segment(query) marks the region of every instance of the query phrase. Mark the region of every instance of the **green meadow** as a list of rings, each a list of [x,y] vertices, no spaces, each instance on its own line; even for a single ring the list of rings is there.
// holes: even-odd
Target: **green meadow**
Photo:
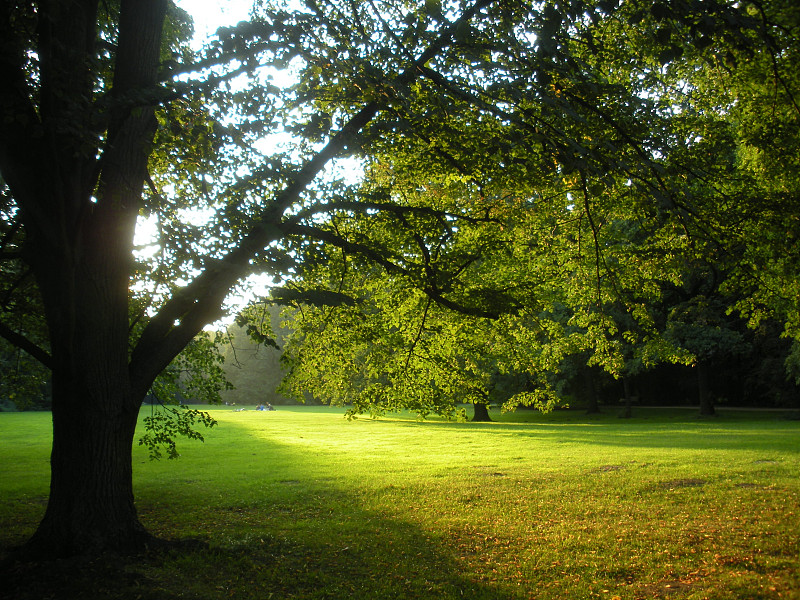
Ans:
[[[713,419],[699,419],[694,410],[638,409],[633,420],[621,420],[611,411],[593,418],[577,411],[493,413],[494,423],[419,421],[408,415],[346,421],[340,408],[301,407],[265,412],[210,408],[220,425],[204,432],[206,442],[180,441],[178,460],[149,461],[145,448],[134,447],[136,502],[142,522],[159,537],[203,542],[130,559],[110,557],[44,564],[4,564],[5,598],[224,599],[591,599],[723,599],[800,598],[800,422],[777,412],[725,411]],[[44,511],[48,485],[49,413],[0,413],[0,559],[31,535]]]

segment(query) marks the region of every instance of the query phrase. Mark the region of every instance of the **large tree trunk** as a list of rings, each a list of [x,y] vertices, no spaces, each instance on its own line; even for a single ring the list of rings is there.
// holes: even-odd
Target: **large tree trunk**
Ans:
[[[133,500],[131,450],[141,398],[150,382],[140,378],[133,382],[129,370],[129,292],[132,241],[146,173],[149,150],[156,124],[153,106],[131,104],[156,85],[166,0],[124,0],[120,5],[119,37],[102,159],[96,164],[95,152],[82,149],[85,142],[101,142],[88,116],[83,120],[65,99],[91,97],[92,78],[77,76],[95,60],[97,0],[81,0],[76,2],[43,4],[39,22],[42,62],[42,127],[51,143],[36,145],[41,173],[21,170],[32,165],[22,164],[14,171],[27,173],[13,189],[21,205],[26,229],[25,259],[33,270],[42,297],[49,334],[53,390],[53,435],[50,494],[46,514],[25,550],[35,557],[54,557],[110,551],[129,552],[139,550],[151,539],[138,519]]]
[[[83,392],[76,390],[71,398],[64,397],[64,389],[54,392],[53,413],[53,445],[51,457],[51,479],[49,501],[45,515],[26,550],[38,558],[53,558],[84,554],[94,555],[107,551],[133,553],[142,550],[152,539],[138,519],[133,499],[131,447],[139,411],[121,407],[122,401],[102,412],[88,406]]]
[[[85,553],[94,554],[105,551],[131,552],[142,549],[150,538],[138,520],[133,499],[131,450],[141,401],[132,390],[128,366],[128,335],[127,260],[105,237],[119,231],[119,220],[109,219],[109,228],[96,238],[81,245],[81,259],[78,263],[64,253],[51,255],[48,268],[47,257],[39,254],[31,262],[36,266],[51,339],[53,435],[50,494],[46,514],[27,549],[37,556],[59,557]]]

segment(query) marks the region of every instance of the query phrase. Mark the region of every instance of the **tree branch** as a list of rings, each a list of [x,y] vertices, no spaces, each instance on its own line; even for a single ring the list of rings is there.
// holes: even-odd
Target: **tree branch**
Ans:
[[[205,325],[221,314],[221,305],[229,289],[246,274],[254,257],[270,243],[279,239],[283,233],[280,227],[283,213],[296,202],[329,161],[345,150],[353,139],[379,112],[382,107],[378,102],[372,101],[364,105],[328,142],[320,151],[299,168],[286,186],[265,208],[256,224],[237,247],[220,260],[214,262],[190,284],[175,294],[145,328],[131,355],[130,372],[135,385],[146,386]],[[459,26],[473,18],[479,11],[497,0],[477,0],[459,18],[449,24],[429,47],[404,71],[394,78],[394,85],[401,90],[420,76],[425,64],[438,55],[452,40]]]
[[[44,350],[39,346],[24,336],[9,327],[0,320],[0,336],[8,341],[13,345],[23,350],[38,361],[48,369],[52,369],[52,359],[49,353]]]
[[[308,225],[294,224],[285,224],[281,226],[287,235],[296,235],[324,242],[341,249],[350,254],[359,255],[384,268],[387,273],[401,276],[413,282],[415,278],[411,271],[398,264],[372,246],[351,241],[330,231]],[[444,296],[434,278],[436,272],[427,267],[425,271],[428,281],[416,282],[416,287],[439,305],[463,314],[490,319],[495,319],[500,316],[500,312],[477,307],[465,305]]]
[[[410,214],[439,218],[459,220],[472,224],[484,224],[488,223],[503,224],[501,219],[485,216],[479,217],[439,210],[426,206],[414,206],[402,205],[390,202],[378,202],[355,200],[334,200],[304,210],[291,220],[296,222],[318,214],[339,210],[347,210],[362,213],[373,210],[389,213],[399,217]]]

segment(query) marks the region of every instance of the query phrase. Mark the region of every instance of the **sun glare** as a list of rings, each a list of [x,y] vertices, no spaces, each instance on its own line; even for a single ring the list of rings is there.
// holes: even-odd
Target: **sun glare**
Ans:
[[[176,0],[177,5],[188,12],[194,20],[195,32],[194,43],[199,46],[220,27],[233,25],[248,18],[253,4],[252,0],[219,0],[215,2],[209,2],[205,0]]]

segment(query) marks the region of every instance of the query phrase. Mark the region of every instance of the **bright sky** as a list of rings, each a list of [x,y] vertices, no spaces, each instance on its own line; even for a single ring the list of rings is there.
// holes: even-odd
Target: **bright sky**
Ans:
[[[221,26],[230,26],[247,19],[254,0],[217,0],[213,2],[206,0],[176,0],[176,4],[188,12],[193,17],[195,25],[195,43],[198,47]],[[266,294],[270,283],[266,278],[253,277],[245,283],[245,288],[238,293],[234,292],[227,300],[231,304],[243,308],[253,296]],[[137,252],[144,256],[152,255],[158,252],[159,248],[154,243],[157,239],[155,224],[140,218],[134,243],[138,246],[150,245]],[[223,320],[222,324],[227,325],[232,319],[228,318]],[[207,328],[218,328],[220,323],[213,325]]]
[[[217,0],[213,2],[206,0],[175,0],[176,4],[185,10],[192,16],[195,26],[195,38],[194,43],[198,47],[221,26],[231,26],[248,19],[254,0]],[[250,276],[240,288],[229,296],[227,303],[242,309],[252,297],[265,296],[271,286],[271,279],[264,276]],[[155,223],[140,219],[134,244],[142,248],[136,253],[143,257],[155,255],[159,251]],[[358,162],[345,162],[339,165],[337,175],[341,177],[348,173],[357,179],[362,171]],[[233,319],[229,318],[223,320],[222,324],[227,324]],[[207,328],[218,328],[219,323]]]
[[[200,42],[215,32],[218,27],[233,25],[248,18],[253,2],[252,0],[217,0],[212,2],[208,0],[176,0],[176,4],[185,10],[193,17],[195,24],[195,33],[196,41]]]

